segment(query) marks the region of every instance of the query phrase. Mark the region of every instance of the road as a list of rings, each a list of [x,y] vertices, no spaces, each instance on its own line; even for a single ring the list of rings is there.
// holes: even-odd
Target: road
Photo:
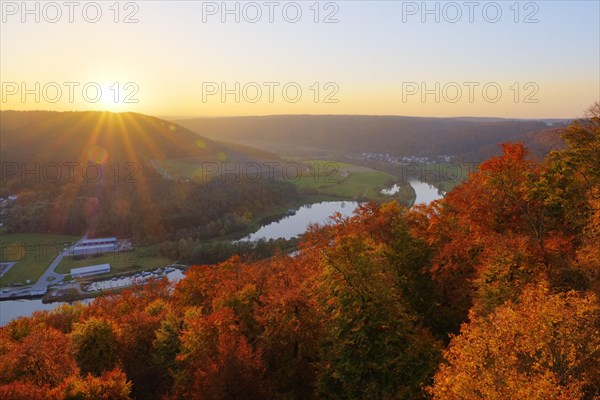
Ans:
[[[68,255],[72,247],[77,246],[81,241],[86,239],[88,235],[86,235],[58,254],[58,256],[52,261],[48,267],[40,277],[35,284],[25,287],[20,287],[11,289],[7,292],[0,294],[0,298],[3,299],[10,298],[16,296],[25,296],[30,295],[33,293],[45,292],[49,285],[54,285],[60,282],[64,279],[65,275],[55,272],[56,268],[63,258]]]

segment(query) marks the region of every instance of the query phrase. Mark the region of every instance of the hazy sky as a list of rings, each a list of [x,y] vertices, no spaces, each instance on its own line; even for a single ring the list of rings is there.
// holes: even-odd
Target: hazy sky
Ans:
[[[26,2],[27,14],[21,2],[2,1],[0,74],[2,83],[2,109],[94,110],[135,111],[159,116],[299,114],[383,114],[429,116],[486,116],[567,118],[579,116],[592,102],[600,100],[600,1],[405,2],[401,1],[269,2],[127,1],[73,2],[73,7],[62,2]],[[138,22],[125,23],[126,16]],[[124,103],[124,95],[135,102]]]

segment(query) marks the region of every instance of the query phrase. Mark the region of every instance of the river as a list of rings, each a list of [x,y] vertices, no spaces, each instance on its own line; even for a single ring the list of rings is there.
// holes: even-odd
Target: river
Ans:
[[[26,299],[22,300],[6,300],[0,302],[0,326],[3,326],[12,320],[19,317],[28,316],[32,314],[36,311],[52,310],[65,303],[61,302],[56,302],[44,304],[41,299]],[[91,290],[124,288],[132,284],[134,280],[140,281],[145,277],[132,276],[115,279],[109,279],[95,282],[91,286]],[[182,279],[184,276],[183,272],[178,269],[175,269],[161,276],[166,276],[172,282],[176,282]],[[151,275],[146,275],[146,277],[158,277],[160,274],[153,274]],[[82,302],[89,303],[93,299],[86,299]]]
[[[289,239],[305,232],[310,224],[326,224],[332,221],[328,218],[338,211],[344,217],[350,217],[359,204],[353,201],[329,201],[302,206],[292,215],[285,217],[278,221],[264,225],[257,231],[240,240],[255,241],[262,238],[267,240],[281,238]],[[34,311],[43,310],[52,310],[62,303],[44,304],[39,300],[12,300],[0,302],[0,326],[4,325],[11,320],[18,317],[31,315]],[[416,199],[415,204],[423,203],[427,204],[444,196],[435,187],[424,182],[414,180],[410,182],[416,193]],[[128,284],[121,279],[102,282],[96,285],[103,288],[116,287]],[[395,193],[400,189],[395,185],[381,192],[390,195]],[[172,280],[180,279],[183,275],[175,274]]]
[[[267,240],[281,238],[289,239],[305,232],[310,224],[325,224],[330,222],[329,217],[338,211],[344,217],[352,216],[353,211],[358,207],[358,202],[348,201],[328,201],[304,206],[300,207],[294,214],[263,226],[257,231],[240,240],[245,241],[255,241],[261,239]],[[428,183],[417,180],[411,180],[410,183],[416,194],[415,204],[423,203],[428,204],[435,200],[441,199],[443,195],[438,189]],[[396,193],[401,189],[397,184],[382,190],[382,194],[391,195]]]
[[[55,302],[55,303],[44,304],[41,299],[34,299],[32,300],[6,300],[0,302],[0,326],[3,326],[13,319],[23,316],[28,316],[32,314],[36,311],[51,310],[64,303]]]
[[[358,207],[358,203],[351,201],[327,201],[303,206],[296,210],[295,214],[263,226],[257,231],[240,240],[243,241],[255,241],[261,239],[267,240],[280,238],[289,239],[305,232],[310,224],[326,224],[331,222],[329,218],[338,211],[344,218],[352,215],[354,210]]]
[[[444,193],[439,191],[438,189],[428,183],[417,180],[412,180],[408,183],[410,183],[414,190],[415,190],[416,196],[415,204],[428,204],[436,200],[438,200],[444,197]]]

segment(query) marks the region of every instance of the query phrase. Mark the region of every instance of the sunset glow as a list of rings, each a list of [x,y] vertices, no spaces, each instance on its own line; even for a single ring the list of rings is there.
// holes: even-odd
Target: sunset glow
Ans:
[[[0,400],[600,400],[600,0],[420,1],[386,0],[235,1],[165,0],[60,1],[0,0]]]
[[[300,3],[301,16],[295,21],[295,8],[282,3],[271,11],[260,2],[251,7],[238,2],[187,2],[145,1],[114,6],[102,2],[101,18],[92,24],[94,7],[75,9],[72,24],[65,9],[58,22],[51,22],[55,10],[39,6],[39,23],[34,14],[25,14],[20,3],[4,2],[1,29],[3,95],[1,109],[93,110],[132,111],[155,115],[206,116],[286,114],[368,114],[433,116],[572,117],[600,96],[598,1],[566,1],[501,3],[497,19],[495,3],[479,3],[472,10],[457,2],[458,8],[444,3],[347,1],[336,3]],[[496,85],[502,92],[499,97],[486,98],[485,85]],[[62,96],[55,102],[55,89],[43,87],[53,81],[63,88]],[[97,84],[103,88],[100,100],[92,102],[95,90],[84,86]],[[65,82],[77,83],[71,100]],[[39,98],[22,92],[34,91],[37,83]],[[562,56],[576,53],[576,59]],[[298,87],[302,95],[294,96]]]

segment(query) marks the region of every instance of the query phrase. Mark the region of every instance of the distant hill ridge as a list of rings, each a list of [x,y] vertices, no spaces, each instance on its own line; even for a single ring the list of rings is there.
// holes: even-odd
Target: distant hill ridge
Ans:
[[[505,142],[523,142],[534,154],[543,155],[551,150],[564,147],[557,128],[561,124],[550,126],[543,120],[524,120],[464,117],[460,118],[438,118],[391,116],[335,115],[273,115],[275,116],[199,118],[176,120],[177,123],[210,138],[245,144],[272,150],[280,146],[303,146],[319,149],[331,149],[343,152],[359,153],[366,152],[387,153],[399,156],[430,156],[451,155],[471,160],[487,158],[500,152],[498,144]]]
[[[100,161],[107,163],[128,161],[148,165],[149,160],[192,157],[212,161],[221,161],[226,160],[244,162],[276,158],[274,154],[243,146],[224,143],[204,137],[178,124],[142,114],[132,113],[92,112],[0,111],[1,155],[3,162],[58,162],[73,161],[77,162]]]

